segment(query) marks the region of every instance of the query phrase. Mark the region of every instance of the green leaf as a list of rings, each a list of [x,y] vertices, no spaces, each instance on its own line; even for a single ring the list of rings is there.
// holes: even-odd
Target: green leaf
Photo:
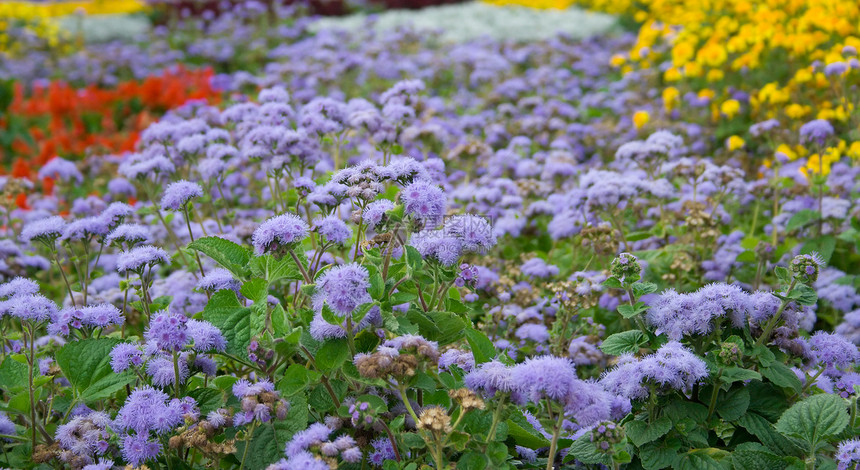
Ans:
[[[607,466],[611,466],[611,457],[605,453],[600,452],[596,446],[591,440],[591,433],[587,433],[575,441],[574,441],[570,448],[570,452],[576,459],[586,464],[602,464]]]
[[[283,378],[277,383],[277,389],[281,392],[283,396],[289,397],[298,393],[306,389],[310,382],[309,370],[302,364],[291,364],[284,373]]]
[[[669,432],[672,427],[672,421],[667,416],[663,416],[649,424],[645,421],[641,420],[633,420],[625,424],[625,430],[628,438],[638,447],[650,442],[654,441]]]
[[[650,294],[655,292],[658,290],[658,286],[656,284],[645,282],[635,283],[631,286],[635,296],[638,298],[644,295]]]
[[[461,470],[484,470],[490,467],[490,462],[488,457],[484,454],[476,452],[469,452],[462,455],[458,460],[456,469]]]
[[[740,381],[753,380],[761,380],[762,378],[761,374],[755,371],[738,367],[728,367],[723,370],[720,379],[722,383],[729,384]]]
[[[774,267],[774,273],[782,284],[786,285],[790,284],[791,280],[791,275],[789,271],[785,268],[780,266]]]
[[[795,300],[802,305],[809,306],[817,304],[818,296],[816,291],[812,288],[803,284],[799,284],[793,289],[788,297]]]
[[[29,374],[27,366],[15,360],[8,355],[0,367],[0,388],[13,393],[29,388]]]
[[[732,461],[734,470],[782,470],[786,468],[786,461],[768,450],[763,446],[756,444],[751,446],[752,443],[742,444],[745,448],[738,448],[732,454]]]
[[[291,256],[285,256],[281,259],[277,259],[270,255],[256,256],[250,262],[250,268],[254,276],[261,277],[268,281],[269,285],[283,279],[294,280],[303,280],[304,278],[300,270]],[[302,251],[298,249],[295,253],[306,269],[307,263],[307,259]]]
[[[608,278],[603,282],[603,286],[609,287],[612,288],[623,288],[623,286],[619,280],[613,276]]]
[[[779,455],[801,455],[800,451],[796,445],[780,434],[776,432],[772,424],[763,417],[755,413],[749,412],[739,418],[738,423],[769,449]]]
[[[255,302],[262,302],[267,301],[268,295],[268,288],[269,284],[263,279],[255,278],[243,284],[240,289],[241,294],[247,298]]]
[[[303,395],[292,398],[289,412],[285,420],[272,420],[255,428],[247,454],[245,468],[254,469],[264,469],[269,465],[283,458],[285,445],[296,432],[303,430],[307,427],[308,417],[308,407]],[[245,441],[240,441],[236,443],[237,450],[234,456],[241,461],[245,448]]]
[[[637,352],[641,346],[646,342],[646,338],[642,332],[638,330],[629,330],[624,332],[614,334],[605,339],[599,347],[603,351],[608,354],[615,355],[619,355],[627,353]]]
[[[776,431],[786,436],[804,440],[808,445],[814,448],[838,434],[848,425],[849,417],[845,400],[837,395],[821,394],[809,397],[786,410],[775,426]]]
[[[508,429],[508,433],[518,445],[532,449],[538,449],[544,447],[549,447],[550,442],[539,433],[535,429],[524,417],[519,409],[514,409],[513,413],[506,422]]]
[[[385,289],[385,285],[382,277],[379,273],[375,273],[369,277],[370,285],[370,289],[369,287],[368,292],[374,300],[383,300],[384,293]]]
[[[802,247],[800,251],[801,254],[810,254],[813,252],[817,252],[821,257],[825,263],[829,263],[835,249],[836,243],[836,238],[830,235],[826,235],[807,240]]]
[[[416,309],[413,309],[406,313],[408,319],[418,326],[420,334],[427,339],[438,342],[440,346],[449,344],[461,338],[464,334],[467,325],[460,317],[453,313],[441,311],[427,312],[422,312]]]
[[[769,366],[760,368],[762,376],[766,378],[778,386],[790,388],[799,393],[802,387],[801,383],[794,372],[787,366],[780,362],[772,362]]]
[[[726,393],[720,392],[715,410],[721,417],[727,421],[732,421],[736,420],[746,412],[750,403],[750,395],[749,390],[744,386],[739,388],[735,388]]]
[[[406,255],[407,262],[410,267],[413,271],[420,271],[423,265],[423,260],[420,254],[417,249],[410,245],[404,247]]]
[[[639,456],[643,467],[647,470],[658,470],[672,466],[678,457],[677,451],[680,449],[680,442],[675,439],[669,439],[670,443],[665,442],[660,445],[653,443],[646,444],[639,449]]]
[[[465,335],[468,343],[472,350],[476,365],[491,361],[496,355],[496,351],[494,345],[485,334],[472,328],[467,328],[465,331]]]
[[[135,380],[135,375],[130,371],[118,374],[113,371],[110,364],[110,352],[118,344],[124,342],[118,339],[110,338],[93,339],[91,338],[68,343],[58,351],[55,358],[60,368],[73,387],[75,396],[85,403],[109,397],[115,392]]]
[[[201,414],[205,415],[214,410],[220,408],[223,404],[223,392],[220,390],[212,388],[199,388],[189,391],[188,395],[196,400]]]
[[[196,240],[189,244],[188,248],[198,251],[208,256],[240,279],[247,277],[247,266],[251,258],[251,250],[247,248],[225,239],[217,237],[204,237]]]
[[[251,310],[241,304],[234,291],[225,289],[217,292],[212,296],[203,311],[203,319],[210,322],[220,330],[227,341],[226,352],[231,355],[246,358],[251,337]]]
[[[346,339],[338,338],[340,339],[331,339],[326,341],[315,355],[316,364],[320,371],[325,373],[333,370],[339,367],[348,359],[350,355]]]
[[[423,449],[426,445],[426,441],[419,435],[415,433],[410,432],[402,434],[402,440],[404,444],[407,448],[416,449]]]
[[[727,470],[731,468],[731,460],[729,452],[720,449],[712,448],[705,448],[701,449],[692,449],[686,453],[680,455],[674,468],[681,470]]]
[[[789,220],[786,226],[786,232],[789,233],[799,228],[801,228],[819,219],[819,212],[814,210],[804,209],[794,214]]]

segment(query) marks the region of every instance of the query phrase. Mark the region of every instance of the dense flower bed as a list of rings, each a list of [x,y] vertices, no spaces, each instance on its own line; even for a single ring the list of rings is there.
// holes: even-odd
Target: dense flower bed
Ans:
[[[264,55],[252,73],[226,66],[216,80],[224,102],[192,101],[175,107],[143,130],[132,151],[62,155],[47,162],[32,178],[3,177],[0,306],[0,434],[3,464],[11,468],[46,466],[93,470],[118,467],[280,469],[557,468],[851,468],[860,462],[858,403],[860,392],[860,169],[851,154],[856,121],[835,118],[754,120],[740,95],[714,110],[707,94],[666,92],[664,67],[627,66],[618,59],[642,44],[641,34],[578,40],[563,35],[531,43],[482,38],[454,44],[417,29],[339,31],[298,26],[289,38],[270,45],[273,34],[250,29]],[[740,80],[740,72],[722,66],[726,80]],[[202,36],[175,39],[166,42],[192,44]]]

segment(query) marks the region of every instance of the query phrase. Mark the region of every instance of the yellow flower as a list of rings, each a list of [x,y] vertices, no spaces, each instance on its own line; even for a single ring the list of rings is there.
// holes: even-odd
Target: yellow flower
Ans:
[[[792,119],[796,120],[800,119],[811,112],[811,107],[794,103],[785,107],[785,111],[786,115]]]
[[[860,141],[854,141],[848,148],[846,155],[855,160],[860,160]]]
[[[637,111],[633,116],[633,122],[637,130],[642,128],[646,124],[650,121],[650,114],[646,111]]]
[[[669,67],[664,73],[664,78],[667,82],[671,82],[678,81],[682,79],[682,75],[679,69],[675,67]]]
[[[795,160],[798,158],[798,154],[789,146],[785,144],[780,144],[776,149],[776,153],[782,153],[787,156],[789,160]]]
[[[721,113],[727,117],[727,118],[732,119],[740,110],[740,103],[734,99],[730,99],[725,101],[721,104],[720,109]]]
[[[625,57],[620,54],[616,54],[611,57],[610,64],[614,67],[619,67],[623,65],[626,61]]]
[[[679,102],[680,93],[678,89],[674,87],[668,87],[663,90],[662,95],[664,107],[668,114],[678,106]]]
[[[733,151],[742,148],[745,144],[745,140],[737,135],[733,135],[726,140],[726,146],[729,151]]]

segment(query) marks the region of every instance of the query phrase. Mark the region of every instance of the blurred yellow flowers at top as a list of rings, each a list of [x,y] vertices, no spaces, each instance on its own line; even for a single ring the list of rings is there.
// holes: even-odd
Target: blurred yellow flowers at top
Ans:
[[[632,119],[636,129],[640,129],[646,124],[650,121],[650,114],[646,111],[638,111],[634,114]]]

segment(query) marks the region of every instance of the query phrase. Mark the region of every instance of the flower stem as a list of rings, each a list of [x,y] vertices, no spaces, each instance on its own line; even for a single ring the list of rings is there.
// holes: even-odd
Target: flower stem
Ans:
[[[249,442],[253,434],[255,428],[253,423],[246,432],[245,440],[245,448],[244,448],[241,462],[239,470],[244,470],[245,462],[247,457],[249,446],[250,448]]]
[[[559,412],[558,417],[555,425],[553,429],[553,436],[552,438],[548,456],[546,470],[553,470],[554,466],[555,456],[557,449],[558,441],[564,416],[563,410]]]
[[[178,352],[173,352],[173,362],[175,378],[175,394],[176,398],[180,398],[180,381],[179,360],[179,356]]]
[[[755,343],[755,347],[763,345],[769,337],[771,332],[776,325],[790,300],[788,297],[791,293],[796,285],[796,279],[793,279],[785,295],[786,299],[782,300],[779,308],[771,320],[767,324],[765,329],[762,334]]]

